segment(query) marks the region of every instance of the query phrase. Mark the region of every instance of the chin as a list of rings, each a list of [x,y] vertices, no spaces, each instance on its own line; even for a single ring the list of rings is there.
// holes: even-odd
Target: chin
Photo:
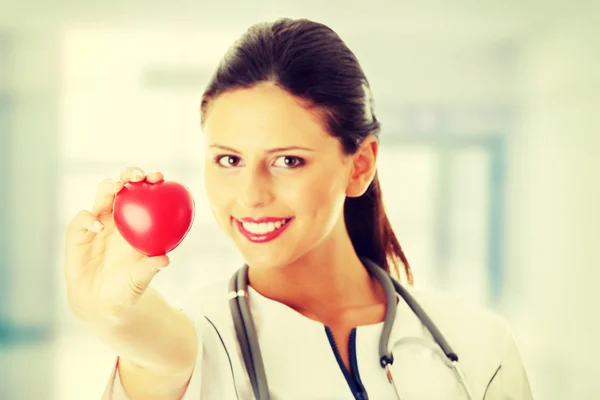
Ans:
[[[238,243],[238,248],[244,260],[250,267],[263,270],[281,268],[292,264],[302,257],[303,252],[299,251],[295,246],[283,243],[276,245],[265,247],[248,246],[248,243]]]
[[[276,256],[263,253],[264,254],[256,254],[256,252],[244,252],[243,250],[242,255],[245,261],[251,268],[258,269],[273,269],[278,268],[289,263],[287,257]]]

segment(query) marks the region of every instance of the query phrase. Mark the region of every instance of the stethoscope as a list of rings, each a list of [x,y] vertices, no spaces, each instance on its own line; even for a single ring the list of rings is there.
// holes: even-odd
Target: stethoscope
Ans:
[[[433,338],[448,358],[469,400],[475,399],[468,385],[465,376],[458,362],[458,357],[434,323],[413,297],[398,281],[372,261],[366,258],[360,258],[369,273],[377,279],[385,291],[387,308],[382,332],[379,343],[380,365],[385,369],[388,380],[393,386],[398,399],[400,399],[400,393],[393,376],[391,367],[394,361],[393,353],[388,350],[389,340],[396,314],[396,294],[399,294],[431,334]],[[255,326],[249,307],[248,296],[248,265],[245,264],[242,268],[238,269],[230,279],[229,288],[230,307],[238,340],[240,345],[244,361],[256,399],[261,400],[270,400],[267,380]]]

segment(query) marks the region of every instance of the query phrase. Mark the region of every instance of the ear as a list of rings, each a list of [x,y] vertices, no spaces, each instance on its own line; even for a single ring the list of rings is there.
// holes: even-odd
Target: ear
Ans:
[[[351,172],[346,191],[346,195],[349,197],[359,197],[365,193],[372,181],[376,172],[376,168],[379,143],[376,137],[369,135],[363,142],[356,153],[352,157],[352,163]]]

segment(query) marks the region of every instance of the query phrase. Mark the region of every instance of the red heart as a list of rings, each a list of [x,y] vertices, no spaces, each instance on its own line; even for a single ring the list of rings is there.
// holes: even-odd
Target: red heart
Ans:
[[[150,183],[145,182],[131,182],[125,185],[115,197],[113,211],[114,222],[118,230],[126,241],[134,248],[146,256],[153,256],[164,255],[176,248],[182,241],[191,228],[194,216],[194,200],[187,188],[183,185],[178,183],[161,181],[156,183]]]

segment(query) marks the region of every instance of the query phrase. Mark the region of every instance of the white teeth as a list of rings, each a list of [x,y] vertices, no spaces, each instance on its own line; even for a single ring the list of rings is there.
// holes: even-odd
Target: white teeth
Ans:
[[[258,223],[243,222],[242,225],[244,229],[252,233],[257,234],[264,234],[269,233],[281,227],[287,220],[280,220],[275,222],[262,223]]]

